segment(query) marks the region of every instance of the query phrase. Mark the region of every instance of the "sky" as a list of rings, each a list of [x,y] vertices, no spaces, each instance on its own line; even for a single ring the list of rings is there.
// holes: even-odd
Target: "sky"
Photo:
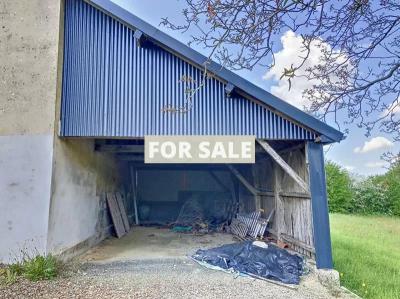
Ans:
[[[339,164],[351,172],[366,176],[371,175],[384,173],[387,169],[388,164],[381,160],[381,155],[385,152],[389,151],[398,152],[400,149],[400,144],[392,142],[390,136],[376,130],[368,137],[365,136],[365,129],[359,128],[355,125],[350,125],[348,137],[341,142],[325,148],[326,152],[326,158]],[[276,66],[267,72],[266,68],[261,66],[257,67],[251,71],[239,71],[237,73],[262,88],[283,99],[299,108],[303,106],[302,93],[303,89],[311,86],[312,82],[302,79],[293,80],[291,89],[289,90],[287,80],[279,80],[284,67],[288,67],[298,59],[298,50],[302,39],[293,32],[284,32],[281,38],[281,47],[278,53],[276,53]],[[167,17],[173,22],[178,23],[183,20],[181,12],[186,2],[182,0],[111,0],[147,22],[182,42],[186,43],[190,40],[190,36],[193,32],[182,33],[177,31],[168,30],[167,28],[160,24],[162,18]],[[316,46],[312,51],[310,57],[310,64],[317,59],[320,51]],[[193,45],[192,47],[203,54],[207,55],[206,51],[200,46]]]

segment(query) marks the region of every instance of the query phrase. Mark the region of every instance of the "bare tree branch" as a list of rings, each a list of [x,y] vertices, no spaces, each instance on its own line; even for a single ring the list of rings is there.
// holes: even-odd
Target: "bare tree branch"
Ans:
[[[302,48],[294,64],[283,70],[281,80],[288,80],[289,87],[293,85],[297,78],[304,76],[313,83],[313,87],[304,91],[303,97],[309,101],[308,110],[323,119],[332,118],[340,125],[346,125],[353,123],[365,128],[367,136],[377,126],[381,131],[391,134],[396,141],[400,141],[400,109],[399,105],[400,83],[400,2],[396,0],[373,1],[369,0],[346,0],[342,1],[328,0],[184,0],[187,5],[183,12],[185,20],[183,24],[177,25],[164,18],[162,23],[172,29],[185,32],[190,29],[192,34],[192,42],[209,49],[210,57],[217,60],[225,67],[235,70],[252,69],[257,65],[265,65],[266,72],[275,66],[275,55],[281,48],[279,41],[284,32],[291,31],[303,39]],[[307,67],[312,47],[318,47],[323,54],[318,63]],[[340,123],[337,119],[347,119]]]

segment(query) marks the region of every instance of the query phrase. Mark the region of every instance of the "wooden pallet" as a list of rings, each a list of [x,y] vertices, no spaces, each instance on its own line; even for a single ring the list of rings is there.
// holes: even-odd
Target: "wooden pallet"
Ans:
[[[122,196],[121,194],[117,192],[116,195],[116,199],[121,215],[122,219],[126,232],[129,232],[130,228],[129,222],[126,211]]]
[[[107,193],[106,198],[107,196],[107,201],[109,209],[113,223],[116,234],[117,237],[120,238],[126,234],[130,229],[129,222],[127,217],[125,208],[123,203],[121,194],[117,193]]]

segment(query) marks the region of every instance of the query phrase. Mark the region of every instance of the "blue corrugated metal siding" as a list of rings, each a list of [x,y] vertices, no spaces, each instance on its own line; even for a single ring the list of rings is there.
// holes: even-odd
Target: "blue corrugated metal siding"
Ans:
[[[226,84],[214,78],[207,80],[205,86],[196,93],[193,99],[193,108],[186,114],[162,112],[162,108],[169,105],[177,108],[185,103],[185,86],[179,79],[183,76],[190,76],[197,82],[201,82],[202,71],[178,57],[157,46],[137,47],[133,30],[81,0],[67,0],[65,14],[64,67],[62,102],[62,136],[123,137],[142,137],[146,135],[255,135],[259,138],[272,139],[295,139],[312,140],[316,137],[315,133],[283,118],[262,105],[238,96],[227,98],[224,89]]]

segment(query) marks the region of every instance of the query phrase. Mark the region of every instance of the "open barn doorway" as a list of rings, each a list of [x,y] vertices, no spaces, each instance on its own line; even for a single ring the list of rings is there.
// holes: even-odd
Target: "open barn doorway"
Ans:
[[[261,235],[256,235],[252,239],[264,239],[275,242],[278,240],[297,252],[312,257],[314,253],[313,244],[310,195],[306,193],[298,183],[258,144],[256,151],[256,164],[145,164],[143,154],[143,140],[112,140],[96,140],[95,151],[111,153],[120,164],[125,190],[122,195],[130,229],[121,239],[110,238],[84,256],[84,258],[95,260],[176,257],[191,254],[200,248],[210,248],[225,244],[236,242],[247,235],[241,236],[232,231],[232,224],[239,215],[248,215],[258,211],[260,219],[268,219],[266,226]],[[308,180],[304,144],[300,142],[275,142],[268,143],[296,172],[304,181]]]

